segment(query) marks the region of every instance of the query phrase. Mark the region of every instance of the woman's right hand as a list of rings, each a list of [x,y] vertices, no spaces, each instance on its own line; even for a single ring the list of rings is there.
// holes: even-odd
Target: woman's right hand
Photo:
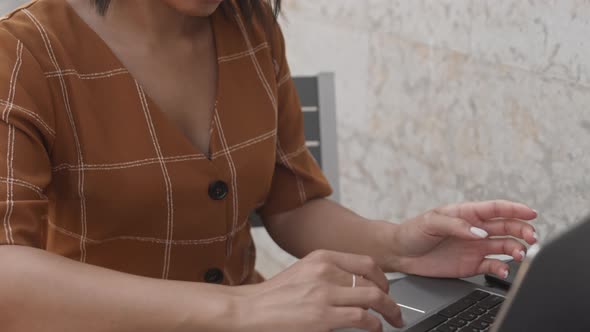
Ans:
[[[310,254],[273,278],[261,284],[247,287],[248,291],[244,292],[238,301],[239,319],[240,330],[261,332],[290,331],[326,332],[342,328],[355,328],[371,331],[383,331],[380,319],[366,310],[371,309],[381,314],[387,322],[396,327],[403,326],[400,308],[388,294],[389,284],[384,274],[371,257],[320,250]],[[356,287],[352,288],[353,274],[356,275]]]

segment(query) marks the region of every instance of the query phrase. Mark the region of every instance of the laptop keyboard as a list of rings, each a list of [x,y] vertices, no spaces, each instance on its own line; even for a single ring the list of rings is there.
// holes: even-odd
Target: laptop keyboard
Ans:
[[[475,290],[466,296],[451,304],[434,315],[420,322],[406,331],[411,332],[453,332],[457,331],[466,332],[472,332],[489,331],[491,325],[496,317],[504,298],[481,290]]]

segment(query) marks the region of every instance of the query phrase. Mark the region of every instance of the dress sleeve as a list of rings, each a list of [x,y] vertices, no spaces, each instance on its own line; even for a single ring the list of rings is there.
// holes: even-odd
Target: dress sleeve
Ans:
[[[54,122],[50,90],[39,63],[23,43],[0,26],[0,245],[20,245],[44,248],[48,209],[48,200],[46,196],[46,189],[51,180],[51,165],[49,154],[55,137]]]
[[[332,190],[326,178],[305,144],[303,115],[297,92],[291,76],[286,57],[284,37],[277,23],[272,38],[273,56],[275,60],[277,94],[278,118],[277,130],[276,163],[270,192],[264,205],[260,208],[259,213],[263,218],[291,210],[300,207],[307,201],[331,195]]]

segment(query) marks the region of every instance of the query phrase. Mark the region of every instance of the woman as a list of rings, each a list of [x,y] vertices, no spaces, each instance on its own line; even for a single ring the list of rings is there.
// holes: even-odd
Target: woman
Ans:
[[[0,121],[2,189],[6,191],[0,226],[0,323],[5,331],[328,331],[349,326],[378,332],[381,321],[364,309],[372,308],[396,327],[403,324],[399,308],[387,294],[389,287],[382,271],[399,271],[427,276],[462,277],[482,273],[508,274],[506,264],[485,257],[490,254],[508,254],[521,261],[526,247],[514,239],[488,237],[509,235],[534,244],[534,228],[522,220],[533,220],[537,213],[523,205],[505,201],[457,204],[431,210],[401,225],[365,219],[326,199],[331,189],[305,146],[300,108],[287,63],[283,38],[269,6],[260,0],[37,0],[15,11],[0,22]],[[303,259],[272,279],[263,282],[254,270],[254,247],[249,233],[248,214],[256,209],[274,240],[287,251]],[[281,1],[274,1],[275,15]]]

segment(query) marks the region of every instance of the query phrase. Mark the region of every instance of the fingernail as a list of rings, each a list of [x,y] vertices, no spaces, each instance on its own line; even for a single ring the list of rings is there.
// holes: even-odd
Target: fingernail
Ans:
[[[532,209],[538,216],[539,214],[539,212],[537,210],[533,209]]]
[[[506,270],[504,272],[504,279],[507,279],[509,274],[509,272],[510,271]]]
[[[525,252],[523,251],[518,252],[520,253],[522,259],[524,260],[525,258]]]
[[[538,240],[538,236],[536,232],[533,232],[533,236],[535,240]]]
[[[487,238],[489,234],[484,230],[480,228],[475,227],[471,227],[470,229],[471,233],[481,238]]]

